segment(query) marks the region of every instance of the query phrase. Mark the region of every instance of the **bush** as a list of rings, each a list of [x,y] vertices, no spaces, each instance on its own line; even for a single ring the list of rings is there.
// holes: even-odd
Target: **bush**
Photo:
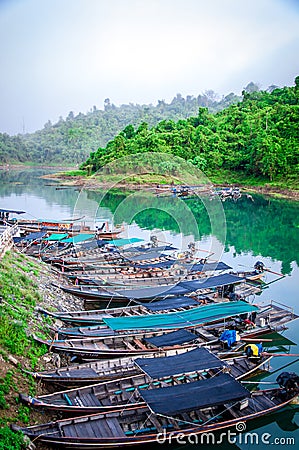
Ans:
[[[23,436],[22,432],[13,432],[8,426],[4,426],[6,427],[0,428],[0,450],[20,450],[25,448],[24,436]]]

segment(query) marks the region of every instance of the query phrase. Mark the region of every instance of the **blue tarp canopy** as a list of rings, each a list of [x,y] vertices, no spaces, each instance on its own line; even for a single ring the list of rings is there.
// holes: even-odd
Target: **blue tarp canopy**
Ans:
[[[172,356],[155,358],[138,358],[134,360],[134,364],[138,366],[142,371],[152,378],[161,378],[175,375],[179,375],[197,371],[199,371],[225,367],[226,363],[221,360],[205,348],[199,348],[180,354]]]
[[[183,329],[163,334],[159,336],[155,336],[150,338],[145,338],[144,340],[154,346],[160,348],[177,345],[179,345],[194,341],[198,338],[198,336],[187,330]]]
[[[113,331],[141,329],[172,329],[185,328],[199,325],[250,312],[259,310],[258,308],[244,301],[231,301],[199,306],[188,310],[177,312],[172,312],[157,314],[143,315],[127,317],[119,317],[103,318],[103,320]]]
[[[43,240],[48,241],[61,241],[69,236],[68,235],[67,233],[62,234],[56,233],[54,233],[52,234],[48,237]]]
[[[219,287],[228,285],[237,284],[242,282],[246,279],[230,274],[224,274],[220,275],[206,278],[200,278],[196,280],[187,281],[185,282],[183,281],[179,283],[180,286],[188,288],[190,292],[192,292],[203,289],[207,289]]]
[[[176,296],[185,294],[189,292],[189,289],[179,285],[174,285],[169,287],[164,285],[160,286],[135,289],[117,289],[117,291],[113,292],[110,291],[106,296],[109,297],[112,295],[116,297],[126,297],[129,299],[140,299],[145,298],[143,299],[158,298],[163,298],[169,295]]]
[[[125,258],[128,259],[130,261],[134,262],[139,261],[153,259],[157,259],[162,257],[166,257],[167,255],[153,249],[154,250],[142,253],[129,257]]]
[[[215,263],[195,264],[185,264],[178,260],[173,259],[166,261],[150,264],[151,263],[145,264],[136,265],[137,268],[145,269],[152,268],[169,268],[176,264],[186,269],[191,272],[193,271],[199,272],[216,271],[228,270],[233,268],[222,262]]]
[[[110,298],[111,296],[118,297],[125,297],[129,299],[138,299],[163,298],[169,296],[178,296],[193,292],[202,289],[207,289],[219,287],[231,284],[241,283],[244,279],[234,275],[228,274],[218,275],[218,276],[202,278],[196,280],[182,281],[180,283],[168,286],[164,285],[153,287],[147,287],[135,289],[117,289],[117,291],[107,290],[103,291],[100,295],[104,298]]]
[[[161,300],[148,303],[142,303],[142,305],[151,311],[156,311],[165,310],[184,307],[198,305],[197,301],[189,297],[183,296],[179,296],[181,297],[172,297]]]
[[[13,237],[13,241],[16,243],[21,241],[25,241],[38,240],[43,238],[46,234],[45,232],[33,232],[35,233],[31,233],[26,236],[20,237]]]
[[[232,377],[227,374],[221,374],[214,377],[193,382],[179,385],[154,389],[139,389],[140,394],[152,411],[157,414],[166,415],[173,415],[194,410],[220,405],[224,405],[226,403],[239,401],[250,396],[250,392]]]
[[[114,239],[109,241],[109,244],[117,246],[117,247],[126,245],[134,243],[143,241],[143,239],[137,238],[121,238],[119,239]]]
[[[24,214],[25,212],[26,211],[18,210],[2,209],[0,209],[0,213],[18,214]]]
[[[129,252],[130,253],[142,253],[154,251],[171,251],[178,250],[178,249],[172,246],[167,245],[165,246],[151,247],[135,246],[127,248],[122,250],[123,253]]]
[[[66,238],[61,240],[61,242],[66,243],[74,243],[74,244],[86,241],[87,240],[94,238],[96,236],[93,234],[87,234],[81,233],[83,234],[79,234],[72,237]]]

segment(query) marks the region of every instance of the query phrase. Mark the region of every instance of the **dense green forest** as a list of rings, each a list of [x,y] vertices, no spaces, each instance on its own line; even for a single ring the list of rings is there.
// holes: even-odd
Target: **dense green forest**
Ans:
[[[207,108],[200,108],[196,116],[178,120],[162,120],[156,126],[152,127],[145,121],[136,128],[131,124],[127,126],[105,147],[99,148],[96,152],[92,152],[89,158],[81,167],[94,173],[106,164],[115,159],[131,154],[143,152],[157,152],[168,153],[186,159],[209,175],[221,170],[229,172],[234,171],[255,177],[263,177],[269,180],[273,180],[280,177],[287,177],[296,183],[299,173],[299,75],[293,87],[276,88],[266,91],[250,90],[244,90],[242,101],[232,105],[214,114],[210,113]]]
[[[65,163],[74,164],[83,162],[91,153],[104,146],[129,124],[137,127],[143,122],[147,122],[149,127],[156,125],[162,120],[178,120],[197,115],[199,107],[207,107],[210,112],[216,112],[241,99],[233,92],[220,99],[214,91],[210,90],[197,97],[189,95],[184,98],[181,94],[177,94],[169,104],[163,100],[159,100],[156,106],[132,104],[116,106],[107,98],[104,103],[104,109],[100,110],[95,106],[86,114],[80,113],[75,116],[73,112],[69,113],[66,119],[60,118],[57,123],[53,124],[49,121],[45,124],[43,129],[30,134],[19,135],[11,138],[8,134],[0,134],[0,161],[5,163],[12,162],[32,162],[49,164],[53,163],[60,164]],[[253,83],[249,83],[248,90],[258,87]]]

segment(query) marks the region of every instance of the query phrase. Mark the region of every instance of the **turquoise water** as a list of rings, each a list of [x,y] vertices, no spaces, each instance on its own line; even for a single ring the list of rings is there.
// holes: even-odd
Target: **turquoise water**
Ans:
[[[121,223],[125,225],[124,237],[140,237],[147,241],[155,234],[161,241],[172,242],[181,251],[186,250],[190,242],[195,242],[201,256],[206,256],[208,251],[213,251],[212,259],[220,259],[232,266],[235,270],[250,269],[257,260],[261,260],[272,271],[285,276],[277,282],[278,275],[268,272],[265,280],[269,285],[260,296],[253,297],[249,300],[258,304],[265,304],[274,299],[293,308],[299,315],[298,292],[299,270],[299,203],[287,200],[267,198],[259,195],[253,195],[253,201],[244,195],[236,202],[228,200],[223,203],[209,197],[181,200],[175,197],[156,197],[153,192],[139,193],[126,193],[121,191],[97,192],[74,188],[56,189],[56,183],[39,177],[50,171],[40,170],[0,170],[0,208],[19,209],[25,210],[27,218],[61,219],[84,215],[87,223],[93,226],[104,220],[108,220],[111,225]],[[269,441],[279,438],[295,438],[295,445],[285,441],[281,444],[265,444],[259,442],[258,447],[262,449],[273,445],[277,448],[288,446],[292,448],[299,448],[299,406],[292,406],[285,410],[254,422],[248,426],[248,431],[254,429],[261,438],[263,433],[271,434]],[[271,364],[272,372],[262,381],[274,381],[281,367],[288,365],[285,370],[299,372],[299,358],[285,356],[272,358]],[[299,321],[289,323],[288,329],[282,334],[297,344]],[[257,446],[253,443],[238,440],[233,444],[227,444],[226,448],[248,449]],[[281,346],[281,353],[288,351],[294,354],[299,354],[299,345]],[[198,445],[189,445],[190,448]]]

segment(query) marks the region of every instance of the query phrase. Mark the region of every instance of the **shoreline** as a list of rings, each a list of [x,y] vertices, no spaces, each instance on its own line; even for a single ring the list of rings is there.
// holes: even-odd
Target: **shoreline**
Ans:
[[[117,181],[101,181],[93,177],[75,176],[69,176],[58,173],[54,174],[43,175],[42,178],[56,180],[61,184],[65,186],[72,186],[89,190],[104,189],[110,188],[115,183],[115,187],[122,189],[133,190],[151,190],[158,187],[156,183],[128,183],[130,182],[122,183],[117,183]],[[249,193],[255,193],[268,196],[275,198],[282,198],[295,201],[299,201],[299,190],[288,188],[283,188],[272,186],[265,184],[260,186],[256,185],[248,185],[245,183],[211,183],[210,187],[218,188],[223,187],[239,187],[240,189]],[[171,188],[171,184],[160,184],[160,188]]]

